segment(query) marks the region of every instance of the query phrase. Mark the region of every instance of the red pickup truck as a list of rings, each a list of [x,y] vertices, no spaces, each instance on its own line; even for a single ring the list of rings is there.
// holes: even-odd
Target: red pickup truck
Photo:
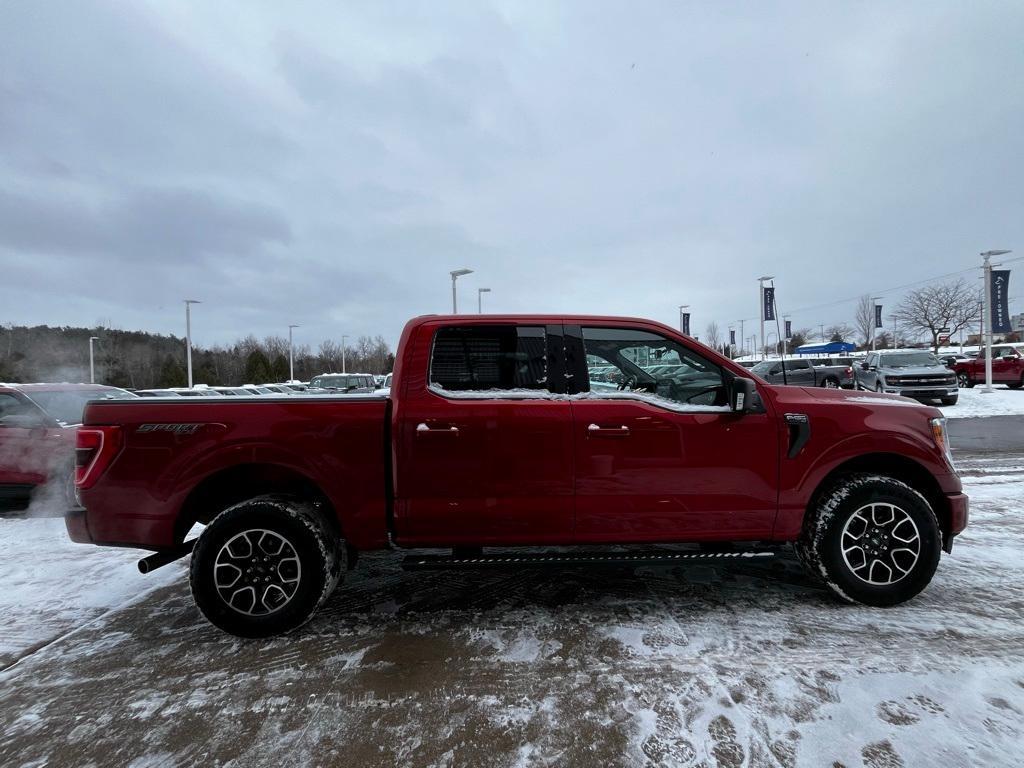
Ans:
[[[78,493],[85,510],[66,517],[74,541],[154,549],[139,565],[145,571],[192,552],[190,579],[195,602],[212,624],[241,636],[267,636],[297,627],[310,618],[363,550],[409,548],[405,566],[412,569],[588,565],[605,563],[676,564],[688,560],[768,557],[792,543],[805,566],[841,599],[888,606],[912,598],[930,582],[941,555],[967,523],[968,503],[952,463],[941,412],[897,397],[826,389],[771,386],[735,363],[664,325],[639,319],[571,316],[426,316],[409,321],[401,338],[389,397],[370,395],[148,400],[91,403],[78,436]],[[616,384],[590,371],[617,369]],[[197,522],[206,525],[198,539],[184,539]]]
[[[1024,344],[1000,344],[992,346],[992,383],[1001,383],[1012,389],[1024,388]],[[978,384],[984,384],[986,380],[985,362],[987,350],[983,347],[977,357],[956,362],[952,367],[956,373],[959,387],[970,388]]]

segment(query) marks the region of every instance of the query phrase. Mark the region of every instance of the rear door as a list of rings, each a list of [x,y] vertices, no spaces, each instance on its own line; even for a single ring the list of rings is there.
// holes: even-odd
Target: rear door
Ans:
[[[796,359],[792,360],[783,360],[786,372],[786,380],[788,384],[799,386],[814,386],[815,382],[814,371],[809,360]]]
[[[573,479],[572,414],[565,392],[561,325],[468,322],[463,327],[440,324],[421,326],[413,342],[416,346],[402,377],[395,421],[395,523],[402,545],[469,545],[571,542],[573,529]]]
[[[576,538],[579,543],[609,541],[682,541],[707,538],[742,540],[770,537],[776,516],[779,437],[776,421],[767,413],[735,414],[728,409],[725,383],[731,375],[679,338],[665,336],[633,326],[602,325],[597,327],[565,327],[567,358],[591,360],[591,367],[575,368],[573,382],[580,382],[579,393],[572,401],[576,481]],[[683,364],[689,374],[669,380],[643,374],[636,361],[653,358]],[[588,374],[601,363],[616,368],[620,384],[615,388]]]

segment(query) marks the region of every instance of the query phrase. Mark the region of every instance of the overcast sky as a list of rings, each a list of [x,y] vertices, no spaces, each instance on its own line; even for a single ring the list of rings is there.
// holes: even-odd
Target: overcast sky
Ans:
[[[476,288],[491,287],[485,307],[500,312],[583,312],[639,315],[676,323],[678,304],[691,304],[694,331],[757,316],[757,276],[777,275],[779,309],[793,312],[796,327],[852,320],[855,295],[884,292],[890,305],[899,295],[886,289],[977,264],[979,250],[1024,247],[1024,6],[1020,3],[594,3],[252,3],[5,2],[0,7],[0,323],[90,325],[102,320],[118,328],[183,333],[183,298],[195,298],[194,337],[201,346],[247,335],[285,334],[293,322],[302,341],[382,333],[392,344],[409,316],[450,310],[450,270],[466,266],[477,271],[459,282],[462,308],[476,312]],[[1024,272],[1016,272],[1010,294],[1024,297]]]

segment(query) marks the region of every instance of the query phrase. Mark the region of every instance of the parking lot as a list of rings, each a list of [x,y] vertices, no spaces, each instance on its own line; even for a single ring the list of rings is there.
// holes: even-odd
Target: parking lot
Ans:
[[[1024,454],[959,454],[958,459],[973,506],[971,524],[922,596],[892,610],[840,605],[804,576],[795,561],[641,569],[404,573],[392,553],[367,557],[311,623],[287,638],[242,642],[208,626],[193,606],[181,561],[146,578],[132,572],[134,553],[75,546],[63,539],[60,520],[0,520],[6,582],[14,586],[0,640],[0,703],[5,714],[0,741],[0,764],[261,765],[317,764],[428,765],[1018,765],[1024,724],[1024,526],[1019,515],[1024,489]],[[16,600],[34,589],[36,600]]]

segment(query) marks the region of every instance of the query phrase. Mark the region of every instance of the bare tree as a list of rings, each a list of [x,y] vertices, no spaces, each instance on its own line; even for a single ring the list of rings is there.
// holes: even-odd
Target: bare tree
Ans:
[[[863,339],[863,345],[868,346],[876,332],[875,323],[875,306],[871,296],[866,294],[859,299],[854,317],[854,328]]]
[[[828,326],[825,330],[826,337],[832,342],[846,342],[854,333],[853,329],[846,323],[841,323],[836,325]]]
[[[720,330],[717,322],[712,321],[706,326],[705,333],[705,344],[712,349],[719,349],[722,343]]]
[[[960,279],[954,281],[926,286],[910,292],[894,312],[902,330],[931,334],[931,347],[937,352],[940,329],[948,328],[951,335],[968,326],[978,322],[980,318],[980,290]]]

